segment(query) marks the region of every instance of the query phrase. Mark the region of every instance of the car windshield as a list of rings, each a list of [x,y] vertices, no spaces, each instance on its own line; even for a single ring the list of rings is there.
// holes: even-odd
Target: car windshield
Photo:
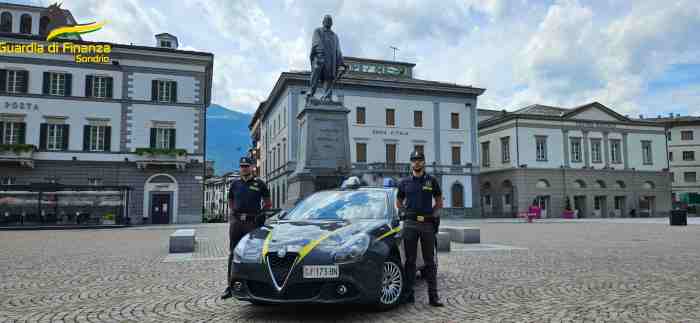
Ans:
[[[380,191],[326,191],[316,193],[303,200],[282,219],[287,220],[342,220],[371,219],[384,218],[387,202],[387,193]]]

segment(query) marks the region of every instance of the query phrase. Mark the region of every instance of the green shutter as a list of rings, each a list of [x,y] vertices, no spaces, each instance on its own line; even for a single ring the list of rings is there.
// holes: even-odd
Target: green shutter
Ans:
[[[170,129],[170,143],[169,141],[170,147],[168,148],[172,149],[175,149],[176,147],[176,129]]]
[[[90,133],[91,127],[90,125],[86,125],[84,126],[83,135],[83,150],[85,151],[89,151]]]
[[[155,128],[151,128],[150,131],[150,148],[156,148],[156,133],[157,129]]]
[[[88,75],[86,76],[85,87],[85,97],[92,97],[93,95],[93,82],[94,76],[90,75]]]
[[[68,124],[64,124],[66,125],[62,125],[63,129],[63,150],[65,150],[67,151],[69,147],[69,128],[70,128]]]
[[[105,133],[104,138],[105,142],[104,143],[104,151],[111,151],[111,128],[112,127],[109,126],[105,127]]]
[[[27,71],[19,71],[20,75],[20,76],[24,81],[24,82],[21,89],[20,90],[21,93],[28,93],[29,76],[29,72]]]
[[[113,78],[111,77],[107,77],[106,79],[105,77],[106,87],[106,97],[109,98],[113,98]]]
[[[170,81],[171,93],[171,102],[175,103],[176,101],[177,103],[177,82],[173,81],[171,83]]]
[[[65,76],[65,96],[70,97],[68,96],[72,96],[72,74],[68,73],[66,73]]]
[[[43,75],[43,83],[42,92],[44,95],[48,95],[50,92],[50,77],[51,73],[49,72],[44,72]]]
[[[7,70],[1,69],[0,70],[0,93],[2,93],[6,92],[7,84],[6,86]]]
[[[25,144],[26,142],[26,123],[16,123],[17,129],[18,127],[17,132],[18,144]]]
[[[39,149],[42,150],[47,150],[48,134],[48,124],[46,123],[41,123],[40,126],[40,138]]]
[[[152,80],[152,101],[157,101],[158,97],[158,92],[157,85],[158,81],[156,80]]]
[[[4,130],[5,124],[4,122],[0,122],[0,144],[4,144]]]

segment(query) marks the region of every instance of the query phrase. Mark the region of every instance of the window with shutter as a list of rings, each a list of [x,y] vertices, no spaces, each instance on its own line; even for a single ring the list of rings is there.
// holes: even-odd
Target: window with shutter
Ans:
[[[359,124],[365,124],[366,120],[365,122],[366,115],[365,117],[365,107],[357,107],[356,114],[356,123]]]
[[[107,93],[108,81],[109,77],[101,76],[94,76],[92,84],[92,91],[93,97],[98,98],[104,98],[108,97]]]
[[[9,93],[26,93],[27,85],[27,71],[13,70],[7,70],[6,77],[6,85],[5,90]]]
[[[2,122],[1,130],[2,128],[2,135],[0,136],[1,144],[11,145],[24,143],[24,130],[25,124],[20,122]]]
[[[55,73],[51,72],[53,73],[49,73],[49,95],[62,96],[66,95],[66,73]]]
[[[176,82],[172,81],[164,80],[155,80],[156,88],[157,102],[176,102],[176,91],[177,87]]]
[[[53,124],[47,124],[47,138],[46,149],[50,151],[58,151],[63,150],[64,144],[64,129],[63,125]]]
[[[4,69],[0,69],[0,93],[6,92],[7,86],[7,73],[8,71]]]
[[[106,143],[107,131],[111,127],[101,126],[86,126],[88,129],[88,144],[87,151],[103,151],[107,150]]]
[[[167,128],[152,128],[152,133],[154,137],[153,144],[153,148],[162,149],[174,149],[176,142],[175,143],[176,134],[175,129]]]
[[[453,146],[452,149],[452,165],[461,165],[461,147],[457,146]]]
[[[423,124],[422,111],[414,111],[414,127],[423,127]]]
[[[395,110],[393,109],[386,109],[386,125],[389,126],[395,126]]]
[[[392,164],[396,163],[396,144],[386,144],[386,162],[390,164]]]
[[[459,113],[451,113],[451,128],[454,129],[459,129]]]
[[[356,143],[356,162],[363,163],[367,162],[366,155],[366,143]]]

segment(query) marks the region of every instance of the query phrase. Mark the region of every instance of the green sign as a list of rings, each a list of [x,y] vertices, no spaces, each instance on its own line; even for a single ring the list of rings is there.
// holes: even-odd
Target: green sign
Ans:
[[[350,63],[350,72],[357,72],[388,75],[397,76],[404,76],[408,77],[408,68],[404,66],[389,65],[372,63]]]

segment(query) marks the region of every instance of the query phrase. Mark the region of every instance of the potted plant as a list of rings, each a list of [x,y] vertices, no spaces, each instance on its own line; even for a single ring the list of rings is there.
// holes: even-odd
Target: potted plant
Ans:
[[[115,218],[113,213],[109,212],[104,214],[102,224],[115,224]]]

